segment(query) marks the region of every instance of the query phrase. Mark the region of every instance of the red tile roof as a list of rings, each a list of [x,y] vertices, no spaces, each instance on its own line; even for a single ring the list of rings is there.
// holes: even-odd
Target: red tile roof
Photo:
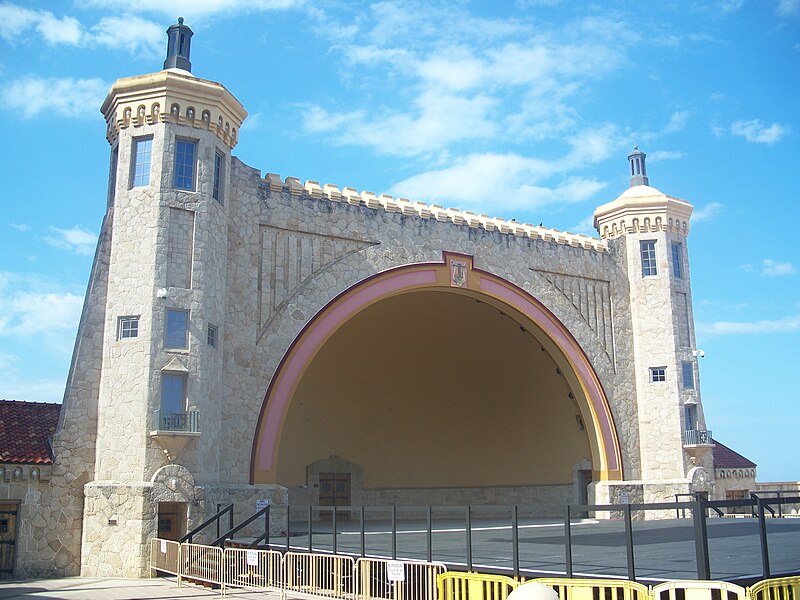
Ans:
[[[753,468],[757,466],[755,463],[714,439],[712,441],[714,445],[713,452],[714,468]]]
[[[8,400],[0,400],[0,462],[10,463],[49,464],[53,463],[50,445],[50,439],[57,429],[61,405]]]

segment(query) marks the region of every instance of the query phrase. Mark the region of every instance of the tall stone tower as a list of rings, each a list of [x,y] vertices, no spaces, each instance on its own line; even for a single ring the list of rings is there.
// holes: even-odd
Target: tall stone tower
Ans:
[[[257,493],[244,482],[229,482],[219,468],[220,439],[225,420],[222,384],[224,331],[227,291],[228,205],[231,153],[247,113],[237,99],[221,84],[197,78],[190,71],[189,51],[192,32],[181,20],[168,29],[168,49],[163,71],[116,81],[102,106],[112,157],[107,211],[101,236],[108,249],[92,278],[104,282],[105,294],[86,301],[91,304],[104,302],[102,353],[88,360],[97,371],[95,468],[85,489],[81,570],[84,574],[137,576],[145,572],[147,539],[158,535],[176,538],[211,512],[216,503]]]
[[[645,154],[636,147],[628,157],[631,177],[630,187],[614,201],[598,207],[594,214],[594,222],[601,238],[609,241],[610,247],[620,253],[619,263],[626,269],[629,286],[637,409],[640,426],[639,439],[643,501],[654,501],[677,491],[710,492],[712,467],[711,434],[707,430],[700,400],[697,360],[703,353],[696,348],[694,325],[691,310],[691,290],[687,243],[692,207],[688,202],[669,196],[650,186],[646,171]]]

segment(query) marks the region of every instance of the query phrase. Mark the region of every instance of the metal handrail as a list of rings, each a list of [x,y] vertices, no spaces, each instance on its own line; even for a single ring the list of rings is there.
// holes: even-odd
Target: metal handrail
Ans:
[[[225,540],[231,537],[236,533],[260,517],[266,514],[266,518],[265,533],[263,534],[248,546],[248,547],[252,548],[260,542],[266,540],[268,544],[269,536],[269,512],[270,507],[269,504],[238,525],[234,527],[210,544],[213,546],[219,546],[224,548]]]
[[[179,540],[180,543],[192,543],[193,536],[201,531],[210,524],[216,522],[218,523],[220,518],[227,512],[229,512],[230,516],[229,520],[231,528],[233,524],[233,512],[234,504],[232,503],[220,510],[214,515],[193,529]]]

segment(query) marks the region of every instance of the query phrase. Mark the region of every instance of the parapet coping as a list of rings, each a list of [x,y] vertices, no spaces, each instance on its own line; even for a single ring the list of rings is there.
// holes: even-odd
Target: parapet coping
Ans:
[[[287,177],[283,181],[279,174],[267,173],[264,179],[271,190],[276,192],[287,191],[293,196],[305,196],[314,199],[326,199],[331,201],[364,206],[371,209],[379,210],[443,222],[451,222],[457,225],[467,225],[472,228],[494,231],[504,234],[556,243],[601,252],[608,251],[607,241],[581,234],[577,234],[505,219],[453,208],[401,198],[397,198],[384,194],[378,195],[369,191],[358,192],[355,188],[345,187],[340,190],[336,185],[328,184],[320,185],[317,181],[307,180],[303,185],[297,177]]]

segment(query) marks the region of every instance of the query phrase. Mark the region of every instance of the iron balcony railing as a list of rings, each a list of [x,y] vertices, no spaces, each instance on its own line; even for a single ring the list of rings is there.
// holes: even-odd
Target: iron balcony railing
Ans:
[[[170,412],[159,410],[154,411],[153,428],[158,431],[199,432],[199,411]]]
[[[688,446],[701,445],[709,445],[713,444],[712,439],[712,432],[709,430],[685,430],[683,433],[683,444]]]

